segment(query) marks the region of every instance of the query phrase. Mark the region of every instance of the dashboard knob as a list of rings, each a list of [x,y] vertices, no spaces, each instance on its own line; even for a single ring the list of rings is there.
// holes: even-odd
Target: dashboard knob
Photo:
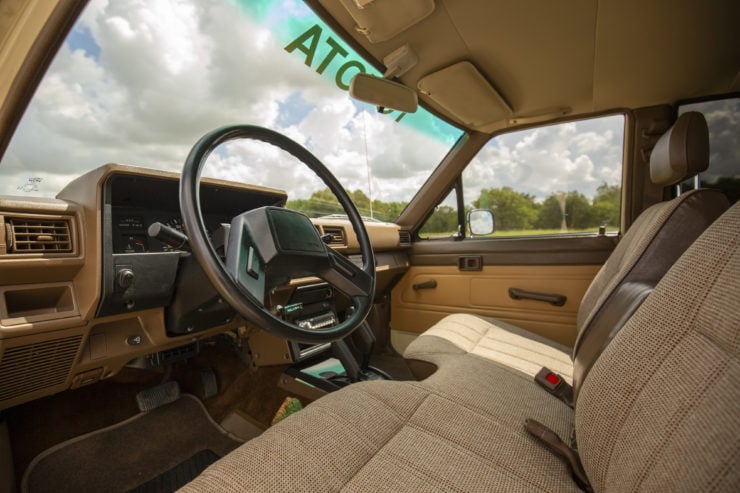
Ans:
[[[135,277],[134,273],[131,269],[127,268],[121,268],[117,273],[116,277],[116,281],[119,287],[125,290],[132,286]]]

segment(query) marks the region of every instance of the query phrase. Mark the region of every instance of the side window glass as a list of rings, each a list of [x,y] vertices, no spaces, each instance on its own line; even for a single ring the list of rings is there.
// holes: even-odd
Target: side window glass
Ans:
[[[624,116],[617,115],[541,127],[501,135],[491,140],[469,164],[463,174],[464,194],[467,208],[489,210],[494,214],[495,226],[494,237],[594,233],[602,229],[606,232],[618,232],[620,224],[620,207],[623,152]]]
[[[452,237],[458,234],[457,192],[454,188],[442,202],[438,205],[419,231],[419,237],[427,239],[442,238],[447,238]]]
[[[699,175],[697,179],[692,179],[680,185],[683,191],[695,188],[697,184],[701,187],[721,189],[732,204],[740,200],[740,97],[720,100],[707,101],[682,105],[679,108],[679,115],[689,111],[697,111],[702,113],[706,118],[709,130],[710,157],[708,169]]]

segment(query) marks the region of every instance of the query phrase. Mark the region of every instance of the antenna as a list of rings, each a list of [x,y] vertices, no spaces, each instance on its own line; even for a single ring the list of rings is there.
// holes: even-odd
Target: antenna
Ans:
[[[373,213],[372,184],[371,186],[371,169],[369,159],[367,141],[366,113],[367,111],[362,110],[363,124],[363,129],[364,147],[366,164],[368,185],[369,209],[370,214],[370,218],[374,218]]]

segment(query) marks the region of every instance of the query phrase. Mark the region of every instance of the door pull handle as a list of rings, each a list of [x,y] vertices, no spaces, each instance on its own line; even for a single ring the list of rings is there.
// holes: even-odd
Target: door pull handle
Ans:
[[[540,301],[547,302],[555,306],[562,306],[566,303],[567,299],[566,295],[532,292],[517,288],[509,288],[508,292],[510,297],[515,300],[524,299],[530,299]]]
[[[413,284],[412,287],[416,291],[424,289],[433,289],[437,287],[437,281],[433,279],[431,280],[416,284]]]

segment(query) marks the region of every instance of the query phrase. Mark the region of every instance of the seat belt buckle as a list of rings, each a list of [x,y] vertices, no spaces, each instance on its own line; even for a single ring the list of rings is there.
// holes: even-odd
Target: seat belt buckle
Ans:
[[[573,408],[573,391],[571,386],[559,375],[551,371],[550,369],[543,367],[534,377],[536,383],[570,407]]]
[[[538,384],[552,391],[553,391],[563,384],[564,380],[557,374],[545,367],[544,367],[536,374],[535,379]]]

